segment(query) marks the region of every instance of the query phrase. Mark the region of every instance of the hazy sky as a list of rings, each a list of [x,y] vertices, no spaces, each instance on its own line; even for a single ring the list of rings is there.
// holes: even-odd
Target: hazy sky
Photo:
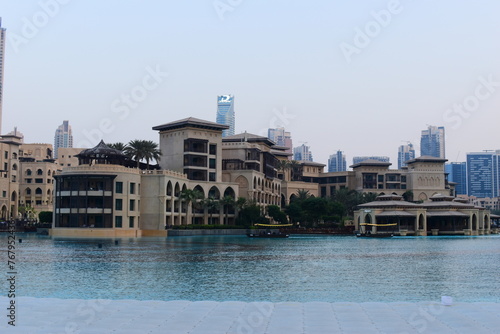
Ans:
[[[420,132],[428,125],[446,126],[446,153],[449,161],[464,161],[466,152],[500,148],[499,112],[500,108],[500,2],[496,0],[405,0],[397,1],[195,0],[188,1],[66,0],[15,1],[0,0],[0,15],[7,34],[3,120],[2,133],[8,133],[15,125],[25,136],[25,142],[53,142],[54,130],[66,119],[70,121],[76,146],[95,144],[101,137],[107,142],[147,139],[158,141],[154,126],[190,116],[216,121],[216,95],[235,94],[236,132],[266,133],[268,127],[284,126],[291,132],[295,147],[306,142],[311,148],[315,161],[326,163],[329,155],[340,149],[344,151],[350,165],[354,155],[388,155],[397,168],[397,147],[411,140],[419,151]]]

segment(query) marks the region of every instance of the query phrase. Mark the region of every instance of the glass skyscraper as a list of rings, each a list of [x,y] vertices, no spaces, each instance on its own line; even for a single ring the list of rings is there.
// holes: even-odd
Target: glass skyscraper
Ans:
[[[0,133],[1,135],[2,115],[3,93],[3,88],[4,70],[5,52],[6,30],[5,28],[2,28],[2,21],[0,17]]]
[[[467,153],[467,190],[469,196],[475,196],[480,198],[489,197],[491,198],[500,196],[500,169],[499,171],[500,163],[500,150],[488,151],[471,153]]]
[[[421,137],[421,156],[428,156],[440,158],[445,159],[445,128],[441,126],[442,127],[433,126],[429,126],[427,130],[422,130]]]
[[[55,133],[54,142],[54,158],[57,159],[58,157],[58,149],[62,147],[66,148],[70,148],[73,147],[73,139],[71,127],[69,124],[69,121],[65,120],[62,125],[60,125],[57,129]]]
[[[343,152],[339,150],[334,154],[330,155],[330,156],[328,160],[328,172],[339,172],[346,171],[347,169],[346,158]]]
[[[303,145],[293,148],[293,154],[294,160],[301,161],[313,161],[312,152],[310,151],[310,147],[305,145],[306,144],[301,144]]]
[[[448,173],[448,181],[456,183],[455,191],[456,195],[467,195],[467,170],[465,162],[453,162],[445,164],[445,172]]]
[[[289,153],[293,153],[292,150],[293,146],[292,145],[291,133],[286,131],[283,127],[279,128],[269,128],[268,131],[268,138],[275,142],[278,146],[286,147],[287,148],[286,152]]]
[[[402,169],[400,168],[405,167],[408,165],[405,162],[409,160],[415,159],[415,151],[412,143],[408,142],[408,144],[406,145],[401,145],[398,150],[398,169]]]
[[[216,123],[225,125],[229,126],[229,129],[223,131],[222,137],[231,136],[235,134],[235,124],[234,101],[234,95],[222,95],[217,98],[218,105],[217,103],[217,112]]]

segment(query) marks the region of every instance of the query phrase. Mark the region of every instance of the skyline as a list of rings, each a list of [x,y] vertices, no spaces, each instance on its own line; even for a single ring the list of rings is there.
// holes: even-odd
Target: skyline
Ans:
[[[75,147],[92,137],[97,145],[99,131],[106,142],[127,142],[133,139],[159,140],[153,126],[192,116],[214,122],[217,108],[214,97],[229,92],[239,100],[235,108],[236,134],[246,131],[267,137],[267,128],[285,127],[291,133],[296,147],[305,141],[314,153],[315,161],[326,164],[329,156],[339,150],[344,151],[349,162],[354,156],[371,155],[390,156],[393,168],[397,168],[397,149],[409,140],[420,153],[420,133],[430,125],[446,127],[446,157],[450,162],[465,161],[465,153],[499,149],[500,136],[494,122],[500,103],[500,76],[496,57],[500,52],[500,44],[494,43],[500,24],[496,18],[500,4],[489,0],[475,3],[445,1],[441,2],[377,1],[349,4],[338,1],[309,4],[296,1],[254,2],[197,1],[189,4],[168,1],[150,3],[109,1],[105,3],[90,1],[84,3],[65,0],[26,1],[21,4],[2,0],[2,25],[7,31],[2,134],[8,133],[16,126],[25,136],[25,142],[53,142],[53,130],[66,118],[72,123]]]

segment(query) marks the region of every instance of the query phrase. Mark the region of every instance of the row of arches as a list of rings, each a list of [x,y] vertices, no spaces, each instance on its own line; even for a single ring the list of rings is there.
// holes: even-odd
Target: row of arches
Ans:
[[[28,187],[28,188],[25,189],[25,195],[28,196],[32,195],[33,193],[32,189]],[[41,195],[43,194],[43,190],[40,188],[36,188],[34,192],[35,195]],[[48,197],[49,196],[51,195],[51,191],[49,188],[46,193]]]
[[[38,168],[35,175],[39,176],[43,176],[44,174],[43,170],[40,168]],[[27,170],[26,168],[25,175],[28,176],[32,176],[33,174],[33,173],[32,169],[28,168]],[[47,172],[48,177],[49,176],[53,175],[54,172],[53,171],[49,169]],[[16,166],[14,163],[13,168],[15,170],[14,166]],[[17,167],[16,168],[17,170]]]
[[[208,198],[208,197],[216,199],[220,199],[228,196],[236,198],[236,194],[233,188],[230,186],[221,189],[216,186],[212,186],[207,190],[200,185],[197,185],[192,189],[200,193],[202,198]],[[187,185],[184,183],[175,182],[175,185],[172,181],[168,181],[166,188],[166,196],[180,197],[182,191],[184,191],[187,189]]]
[[[271,189],[273,193],[274,192],[281,192],[281,185],[272,181],[265,179],[259,178],[255,176],[254,175],[253,182],[253,188],[254,190],[259,189],[265,190],[266,189]]]

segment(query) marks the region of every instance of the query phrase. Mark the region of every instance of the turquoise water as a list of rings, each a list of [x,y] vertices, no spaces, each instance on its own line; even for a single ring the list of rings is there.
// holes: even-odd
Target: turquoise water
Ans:
[[[288,239],[254,239],[243,236],[146,238],[98,239],[57,239],[27,234],[17,234],[24,242],[17,244],[16,255],[18,295],[35,297],[129,299],[146,300],[207,300],[224,301],[229,300],[252,301],[325,301],[329,302],[350,301],[355,302],[378,301],[415,301],[438,300],[444,295],[452,296],[457,301],[500,301],[500,236],[460,237],[397,237],[390,239],[374,239],[326,236],[292,236]],[[1,234],[0,241],[6,255],[7,235]],[[2,280],[1,296],[7,296],[7,280]],[[7,272],[6,256],[2,255],[3,272]]]

